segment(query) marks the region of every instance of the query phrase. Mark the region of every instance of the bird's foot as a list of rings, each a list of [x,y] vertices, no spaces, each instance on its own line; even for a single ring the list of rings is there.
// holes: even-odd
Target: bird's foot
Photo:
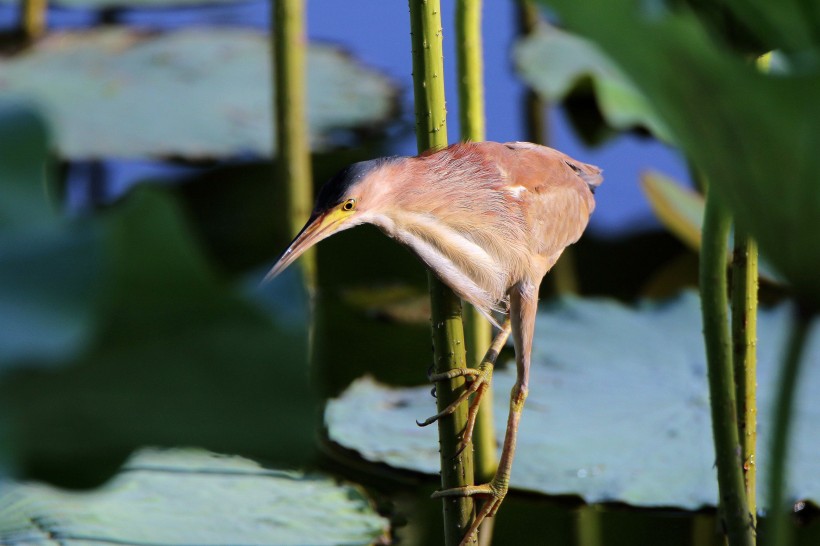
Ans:
[[[453,456],[458,456],[467,446],[471,441],[481,399],[486,390],[490,387],[493,369],[493,363],[486,360],[477,368],[460,368],[437,374],[429,374],[428,376],[433,382],[453,379],[459,377],[471,378],[469,385],[460,396],[440,412],[423,421],[417,421],[417,425],[422,427],[427,426],[446,416],[455,412],[460,405],[468,400],[471,395],[475,395],[469,403],[468,417],[459,443],[459,447]]]
[[[480,485],[474,485],[441,490],[433,493],[431,498],[456,497],[479,497],[484,499],[484,503],[481,508],[472,524],[462,539],[459,546],[465,546],[469,544],[478,530],[485,518],[494,517],[508,490],[508,480],[500,479],[497,473],[496,476],[488,483]]]

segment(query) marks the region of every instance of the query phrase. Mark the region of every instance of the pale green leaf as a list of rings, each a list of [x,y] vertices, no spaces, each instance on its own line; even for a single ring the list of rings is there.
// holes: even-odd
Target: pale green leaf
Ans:
[[[163,451],[145,450],[132,457],[118,475],[100,489],[86,493],[74,493],[35,483],[0,482],[0,543],[7,545],[50,545],[75,546],[104,543],[115,544],[160,544],[164,546],[211,545],[273,546],[370,545],[388,532],[388,522],[377,514],[361,491],[351,486],[338,484],[332,478],[295,472],[267,469],[250,460],[188,449]]]
[[[523,39],[516,45],[514,56],[517,68],[523,79],[548,101],[563,100],[584,78],[589,78],[593,85],[600,110],[609,124],[616,129],[628,129],[638,126],[646,127],[663,140],[670,140],[667,129],[635,86],[612,61],[607,58],[594,44],[585,39],[545,24],[539,31]]]
[[[89,31],[52,33],[23,54],[0,60],[0,90],[24,95],[39,103],[53,123],[58,150],[62,156],[73,159],[178,155],[190,158],[220,157],[248,153],[269,157],[274,151],[269,38],[261,32],[232,28],[193,29],[157,34],[119,28],[109,28]],[[360,128],[384,123],[393,114],[396,89],[385,77],[365,68],[337,50],[325,45],[312,45],[307,56],[308,118],[312,148],[327,148],[331,131]]]
[[[695,294],[687,293],[670,302],[633,308],[608,300],[567,299],[545,308],[538,314],[529,393],[523,415],[511,483],[513,488],[550,494],[576,494],[591,502],[614,501],[640,506],[675,506],[692,509],[716,504],[717,494],[699,300]],[[438,443],[435,428],[417,428],[415,421],[436,412],[429,386],[403,389],[391,388],[365,378],[354,383],[343,396],[327,405],[325,417],[331,439],[371,460],[435,475],[439,468]],[[820,411],[812,395],[820,390],[820,366],[806,366],[796,410],[791,491],[794,497],[820,501]],[[784,306],[759,312],[759,422],[758,479],[765,483],[767,446],[775,370],[781,359],[788,325],[788,309]],[[493,388],[498,398],[508,395],[514,379],[513,365],[496,371]],[[494,404],[495,422],[500,444],[505,429],[507,405],[499,400]],[[820,332],[816,326],[805,358],[816,364],[820,361]]]

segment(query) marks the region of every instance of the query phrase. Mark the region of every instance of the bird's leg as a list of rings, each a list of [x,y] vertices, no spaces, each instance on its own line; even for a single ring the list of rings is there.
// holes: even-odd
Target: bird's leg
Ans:
[[[511,331],[510,321],[508,317],[503,324],[501,329],[496,335],[481,362],[477,368],[459,368],[436,374],[430,374],[429,378],[432,382],[452,379],[458,377],[467,377],[471,378],[470,384],[458,398],[437,414],[421,422],[417,421],[417,425],[426,426],[435,422],[445,416],[454,413],[459,406],[466,401],[471,395],[475,395],[469,405],[468,416],[456,455],[460,454],[471,441],[481,399],[483,395],[490,386],[495,362]]]
[[[513,336],[516,352],[517,380],[511,391],[510,407],[504,443],[496,474],[489,483],[442,490],[432,494],[433,498],[452,496],[471,496],[484,497],[485,501],[471,526],[462,540],[461,545],[467,545],[485,518],[494,516],[507,493],[516,444],[518,428],[525,400],[527,396],[531,349],[537,303],[537,292],[517,285],[511,292],[511,313]]]

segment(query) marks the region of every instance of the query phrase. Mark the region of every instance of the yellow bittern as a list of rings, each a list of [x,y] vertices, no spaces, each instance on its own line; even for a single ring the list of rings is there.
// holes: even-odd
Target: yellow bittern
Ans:
[[[528,390],[528,379],[539,284],[566,247],[579,239],[594,208],[593,190],[602,182],[601,170],[550,148],[526,142],[496,143],[460,143],[415,157],[388,157],[352,164],[323,185],[307,223],[268,274],[268,279],[277,275],[307,249],[333,234],[366,222],[377,226],[388,236],[409,247],[451,290],[482,312],[500,331],[493,343],[494,355],[512,330],[517,364],[517,380],[512,390],[507,428],[498,470],[490,483],[438,491],[434,496],[477,496],[487,499],[462,542],[468,542],[484,518],[494,516],[507,491],[521,413]],[[478,369],[465,369],[432,376],[433,381],[462,375],[473,379],[469,387],[453,405],[421,424],[428,424],[451,412],[474,393],[461,445],[469,443],[481,395],[490,385],[493,358],[486,357]],[[493,316],[493,311],[510,315],[501,327]]]

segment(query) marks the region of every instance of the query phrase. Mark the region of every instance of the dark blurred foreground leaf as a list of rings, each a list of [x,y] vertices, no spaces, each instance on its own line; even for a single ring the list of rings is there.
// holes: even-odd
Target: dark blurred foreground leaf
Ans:
[[[757,2],[754,10],[731,3],[751,28],[766,29],[774,44],[787,47],[795,70],[790,74],[763,74],[741,56],[734,56],[714,42],[692,13],[684,11],[673,14],[658,6],[624,0],[595,0],[591,1],[547,0],[543,1],[556,9],[567,26],[594,40],[634,82],[669,129],[676,144],[719,191],[741,228],[753,235],[772,264],[804,298],[820,305],[820,254],[817,250],[816,234],[820,231],[820,153],[820,102],[816,100],[816,90],[820,88],[820,52],[818,14],[802,16],[802,8],[793,13],[778,3]]]
[[[589,502],[614,501],[640,506],[675,506],[693,510],[716,504],[717,495],[699,298],[691,291],[665,304],[645,304],[633,309],[610,300],[569,298],[542,309],[537,318],[530,391],[521,421],[519,444],[511,477],[511,487],[553,495],[579,495]],[[341,397],[328,403],[325,416],[331,440],[358,452],[368,460],[436,475],[439,468],[435,430],[416,427],[415,420],[434,412],[435,404],[428,386],[399,389],[380,384],[367,377],[356,381]],[[820,390],[820,366],[806,366],[795,414],[795,444],[791,459],[796,479],[790,486],[791,497],[820,503],[820,413],[813,394]],[[770,407],[774,392],[774,379],[790,324],[788,304],[759,313],[758,378],[761,408]],[[515,380],[514,365],[496,371],[492,384],[497,396],[506,396]],[[820,324],[815,324],[806,354],[807,363],[820,364]],[[493,405],[499,444],[503,441],[508,405]],[[760,412],[759,445],[766,445],[771,435],[771,414]],[[765,480],[768,452],[762,450],[756,458],[761,481]]]
[[[615,129],[626,130],[638,126],[647,128],[660,139],[670,141],[668,131],[644,97],[614,63],[592,43],[580,37],[551,26],[543,25],[537,32],[521,40],[516,46],[514,55],[517,69],[521,75],[545,100],[553,102],[565,99],[581,82],[589,80],[593,86],[598,107],[607,123]]]
[[[29,215],[6,221],[0,231],[0,325],[4,326],[0,338],[0,415],[7,425],[9,442],[3,443],[20,472],[72,485],[88,485],[106,479],[132,450],[143,445],[200,445],[224,452],[237,452],[302,464],[311,457],[317,409],[307,381],[305,299],[296,275],[284,276],[264,289],[271,299],[287,301],[287,305],[266,305],[265,310],[216,277],[199,252],[172,202],[159,192],[142,190],[98,218],[71,221],[39,211],[36,195],[40,195],[40,208],[46,207],[42,180],[13,173],[44,173],[43,139],[37,136],[24,148],[32,168],[0,171],[0,202],[11,211],[15,202],[32,210]],[[11,134],[1,132],[20,117],[20,109],[0,109],[0,150]],[[72,364],[53,370],[53,360]],[[29,114],[21,118],[29,124],[37,121]]]
[[[100,243],[97,231],[87,224],[79,222],[69,226],[59,220],[46,198],[50,164],[47,160],[48,136],[44,123],[30,108],[18,102],[0,102],[0,374],[13,365],[26,361],[31,365],[48,365],[69,359],[84,347],[92,333],[92,288],[98,277],[97,249]]]
[[[90,493],[68,493],[48,486],[26,483],[2,483],[0,489],[0,543],[6,545],[57,544],[75,546],[92,543],[133,544],[249,546],[326,545],[370,545],[387,535],[388,522],[373,511],[363,493],[351,486],[337,484],[330,478],[264,468],[246,459],[222,456],[196,450],[144,450],[131,458],[121,472],[101,489]]]
[[[0,59],[0,90],[23,94],[37,100],[54,122],[57,148],[64,158],[89,159],[108,157],[181,156],[188,158],[210,158],[250,154],[267,157],[276,149],[273,140],[269,39],[260,32],[235,28],[190,29],[157,34],[114,27],[89,31],[53,33],[18,57]],[[308,54],[309,122],[312,149],[328,148],[333,142],[334,131],[359,130],[384,125],[395,112],[396,88],[387,78],[356,63],[353,59],[328,45],[313,45]]]
[[[135,195],[119,210],[113,211],[102,221],[104,271],[95,318],[99,326],[93,346],[68,367],[52,373],[29,371],[8,376],[0,386],[0,400],[16,428],[15,447],[25,468],[33,473],[59,481],[95,481],[106,477],[133,448],[143,445],[200,445],[226,452],[244,453],[302,463],[309,457],[315,425],[313,401],[307,384],[305,312],[300,306],[273,320],[213,277],[187,237],[172,205],[159,195],[146,192]],[[285,277],[271,290],[300,291],[295,277]],[[67,467],[76,465],[75,476],[63,475]]]

